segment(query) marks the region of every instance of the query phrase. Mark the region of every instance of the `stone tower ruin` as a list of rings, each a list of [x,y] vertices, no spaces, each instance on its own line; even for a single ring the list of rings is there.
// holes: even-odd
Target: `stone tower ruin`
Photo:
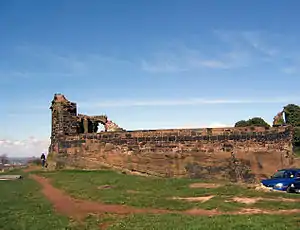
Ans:
[[[82,114],[77,114],[77,104],[68,100],[64,95],[60,94],[55,94],[53,100],[52,100],[50,109],[52,114],[51,129],[51,143],[49,149],[49,153],[59,152],[59,144],[68,137],[76,136],[82,134],[86,134],[97,133],[99,124],[103,125],[105,129],[105,132],[114,131],[125,131],[110,120],[109,121],[106,115],[89,116]]]
[[[55,94],[50,108],[52,112],[52,122],[51,137],[51,141],[54,141],[67,135],[75,135],[78,133],[77,114],[77,107],[76,103],[71,102],[66,99],[64,95],[60,94]]]

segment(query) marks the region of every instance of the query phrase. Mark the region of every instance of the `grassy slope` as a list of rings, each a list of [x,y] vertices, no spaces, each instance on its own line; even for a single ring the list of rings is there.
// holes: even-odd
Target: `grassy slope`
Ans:
[[[115,223],[109,229],[115,230],[120,229],[126,229],[130,230],[141,229],[149,230],[162,229],[166,230],[181,229],[189,230],[196,229],[271,229],[299,229],[299,216],[273,216],[269,215],[198,217],[178,215],[134,215],[126,217],[121,217],[113,215],[99,217],[91,215],[80,225],[77,223],[70,223],[67,217],[60,216],[52,211],[52,205],[41,195],[39,185],[35,182],[25,177],[22,181],[0,181],[0,229],[7,230],[38,230],[42,229],[49,230],[71,229],[75,230],[84,229],[94,230],[99,229],[100,224],[107,221]],[[144,201],[153,206],[161,206],[156,203],[160,201],[159,195],[168,196],[173,194],[180,195],[197,195],[210,192],[207,190],[199,189],[193,190],[187,189],[187,185],[192,181],[186,180],[160,180],[122,175],[111,172],[83,172],[70,171],[51,174],[45,174],[56,179],[57,186],[63,187],[74,195],[86,198],[99,199],[103,196],[107,200],[118,203],[135,203],[139,206],[147,206],[139,203]],[[126,192],[129,188],[133,190],[146,192],[131,202],[131,200],[136,194],[129,195],[131,198],[126,198]],[[98,190],[97,186],[104,184],[108,184],[108,182],[117,186],[120,191],[114,191],[118,189]],[[162,206],[181,209],[181,205],[185,207],[185,202],[173,204],[172,201],[165,201]],[[220,193],[224,192],[229,196],[236,192],[232,187],[226,189],[222,188],[212,190],[216,193]],[[238,192],[247,193],[245,190],[239,188]],[[218,205],[215,201],[211,206]],[[118,198],[124,199],[120,202],[118,202]],[[252,192],[247,195],[255,196]],[[154,199],[152,203],[149,200]],[[275,192],[273,195],[278,196]]]
[[[208,230],[223,230],[227,229],[234,230],[268,230],[281,229],[298,230],[300,227],[300,221],[298,217],[290,216],[283,216],[285,217],[277,216],[266,215],[244,216],[226,216],[204,217],[199,217],[175,215],[136,215],[125,219],[115,224],[108,229],[117,230],[121,229],[126,230],[163,230],[198,230],[203,229]]]
[[[139,207],[146,207],[161,208],[173,210],[184,210],[197,207],[207,209],[212,209],[217,208],[221,210],[231,210],[238,209],[242,207],[256,207],[274,209],[287,209],[300,208],[300,202],[260,201],[253,205],[249,205],[233,202],[223,202],[235,196],[260,197],[265,197],[274,198],[278,197],[293,198],[300,198],[300,195],[281,193],[268,193],[260,192],[240,187],[236,185],[228,184],[218,188],[210,189],[200,188],[194,189],[190,189],[188,185],[198,181],[187,179],[162,179],[134,176],[121,174],[109,171],[62,171],[53,173],[42,173],[46,176],[54,179],[53,181],[54,185],[66,191],[71,195],[79,198],[105,202],[105,203],[124,204]],[[214,198],[205,203],[189,202],[170,199],[173,197],[185,197],[204,196],[207,195],[215,195]],[[113,188],[103,189],[98,189],[103,185],[111,185]]]
[[[7,173],[6,174],[23,174],[25,179],[13,181],[0,181],[0,229],[3,230],[42,230],[83,229],[76,223],[71,223],[68,218],[54,213],[52,206],[43,196],[40,191],[40,186],[34,181],[28,178],[26,174],[18,171]]]

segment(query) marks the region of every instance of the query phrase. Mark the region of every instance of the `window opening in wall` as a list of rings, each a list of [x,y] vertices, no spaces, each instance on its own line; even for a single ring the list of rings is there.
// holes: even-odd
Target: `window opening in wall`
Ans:
[[[97,129],[97,133],[105,132],[105,128],[104,124],[100,123],[98,123]]]

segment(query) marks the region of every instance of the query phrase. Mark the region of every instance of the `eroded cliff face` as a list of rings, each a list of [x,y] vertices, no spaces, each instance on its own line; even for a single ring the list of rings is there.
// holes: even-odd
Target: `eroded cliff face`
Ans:
[[[191,129],[165,130],[139,131],[117,132],[108,132],[67,136],[52,144],[51,148],[55,153],[57,162],[62,162],[67,166],[90,169],[98,169],[102,166],[107,166],[119,170],[133,171],[157,176],[170,177],[213,178],[224,178],[234,180],[242,180],[251,181],[255,178],[261,177],[272,174],[276,169],[290,166],[293,162],[292,149],[292,141],[293,131],[291,127],[261,128],[248,127],[248,128]]]

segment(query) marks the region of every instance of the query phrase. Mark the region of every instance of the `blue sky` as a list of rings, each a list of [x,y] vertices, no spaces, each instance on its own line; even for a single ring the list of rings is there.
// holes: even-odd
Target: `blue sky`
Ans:
[[[287,103],[299,103],[300,63],[299,30],[298,26],[300,1],[241,1],[161,0],[95,1],[58,0],[48,1],[26,0],[1,0],[0,5],[0,98],[1,108],[0,153],[34,155],[47,148],[50,131],[50,113],[49,106],[54,93],[63,93],[70,100],[78,103],[80,113],[97,114],[106,114],[115,122],[126,129],[169,128],[196,127],[232,125],[238,120],[259,115],[271,123],[274,115]]]

